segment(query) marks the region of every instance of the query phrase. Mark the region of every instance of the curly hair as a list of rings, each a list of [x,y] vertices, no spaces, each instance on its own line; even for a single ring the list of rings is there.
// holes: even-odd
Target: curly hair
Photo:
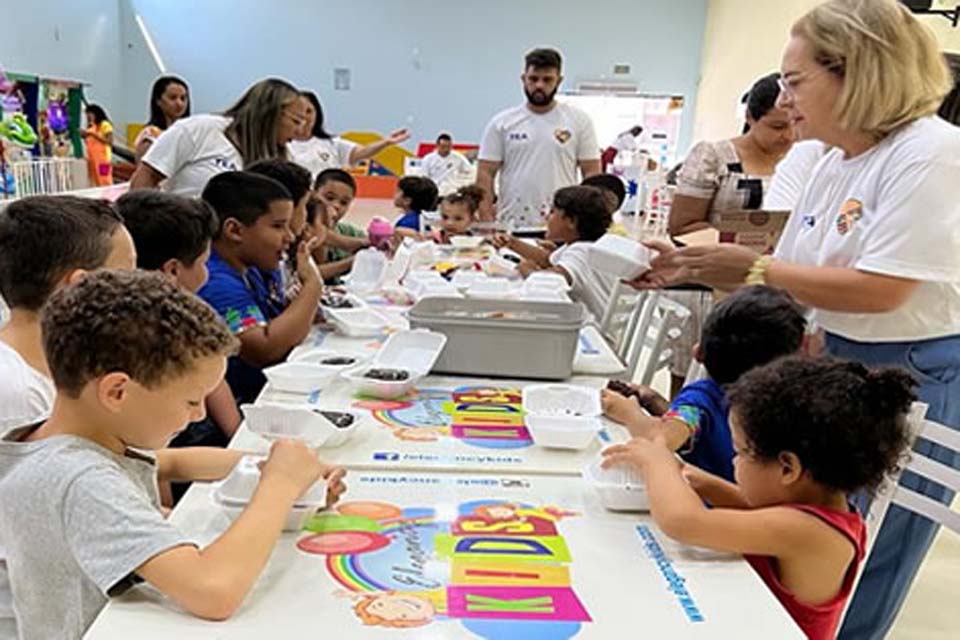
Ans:
[[[751,454],[761,459],[774,460],[783,452],[793,452],[815,481],[829,488],[849,493],[863,488],[874,490],[886,474],[896,470],[909,444],[909,431],[906,418],[912,402],[916,399],[914,379],[903,370],[894,368],[869,369],[859,363],[825,358],[817,359],[793,355],[747,373],[727,391],[732,414],[745,437]]]
[[[572,186],[559,189],[554,195],[553,205],[562,215],[574,221],[581,241],[595,241],[605,234],[612,222],[612,216],[602,190],[596,187],[588,186]]]
[[[443,198],[443,202],[450,204],[465,204],[471,215],[476,213],[485,196],[486,190],[478,185],[473,184],[460,187],[454,192],[449,194]]]
[[[157,272],[102,270],[87,275],[75,284],[57,291],[43,308],[41,318],[44,351],[57,391],[76,398],[91,380],[111,372],[124,372],[139,383],[150,388],[189,371],[198,359],[214,355],[232,355],[239,344],[224,322],[210,306]]]

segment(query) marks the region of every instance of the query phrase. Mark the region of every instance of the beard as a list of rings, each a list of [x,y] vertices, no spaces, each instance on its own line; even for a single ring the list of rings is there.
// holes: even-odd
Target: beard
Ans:
[[[538,107],[542,107],[551,104],[556,94],[559,87],[555,87],[549,94],[539,90],[532,92],[532,93],[525,88],[524,91],[526,97],[531,104]]]

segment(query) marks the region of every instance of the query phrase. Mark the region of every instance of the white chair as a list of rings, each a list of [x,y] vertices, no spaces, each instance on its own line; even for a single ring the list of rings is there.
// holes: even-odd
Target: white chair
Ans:
[[[601,334],[609,342],[616,352],[620,355],[623,343],[629,333],[628,328],[631,322],[636,322],[636,315],[638,311],[638,304],[645,296],[647,292],[640,292],[619,280],[615,285],[608,304],[601,319],[599,329]]]
[[[672,352],[667,347],[667,339],[678,335],[678,327],[690,312],[683,306],[667,298],[659,291],[650,291],[639,295],[633,310],[627,317],[615,346],[618,355],[625,365],[624,379],[632,382],[636,377],[644,351],[648,352],[639,383],[649,385],[657,371],[669,365]],[[610,326],[615,326],[615,322],[611,321]]]

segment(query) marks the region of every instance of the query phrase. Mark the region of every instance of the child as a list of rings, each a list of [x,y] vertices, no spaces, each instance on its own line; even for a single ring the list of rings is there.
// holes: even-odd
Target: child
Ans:
[[[477,213],[484,196],[484,190],[477,185],[468,185],[460,188],[442,199],[440,204],[442,229],[434,236],[439,243],[446,244],[450,242],[449,237],[457,235],[470,235],[470,228],[477,219]]]
[[[218,311],[240,341],[239,356],[231,357],[226,380],[239,403],[253,402],[265,383],[262,368],[282,361],[290,350],[308,336],[322,291],[322,285],[317,268],[310,256],[313,244],[308,241],[299,245],[295,260],[301,287],[298,296],[287,305],[280,284],[263,273],[276,271],[283,256],[293,239],[289,224],[293,211],[293,202],[289,191],[274,179],[248,172],[224,172],[211,178],[201,197],[213,207],[219,217],[219,227],[208,264],[209,280],[199,291],[199,295]]]
[[[684,474],[662,436],[652,440],[641,438],[604,450],[604,467],[627,463],[642,471],[654,520],[665,534],[685,544],[743,554],[809,638],[816,640],[834,638],[844,605],[850,594],[866,546],[864,520],[846,501],[851,492],[875,488],[887,473],[896,469],[908,443],[906,415],[914,398],[914,381],[906,372],[892,369],[869,370],[857,363],[797,356],[786,358],[747,373],[729,389],[730,423],[736,450],[736,485],[694,469]]]
[[[310,172],[296,163],[278,159],[259,161],[249,166],[245,170],[274,179],[285,187],[291,194],[294,204],[294,212],[290,221],[290,227],[295,237],[299,237],[303,232],[305,224],[307,202],[312,197]]]
[[[419,176],[405,176],[399,180],[393,204],[404,213],[393,223],[398,235],[418,236],[421,228],[420,215],[425,211],[433,211],[437,208],[438,190],[436,184],[428,178]]]
[[[647,399],[650,390],[638,387],[639,397],[635,400],[607,390],[602,393],[606,416],[625,425],[632,435],[650,439],[659,436],[688,463],[728,480],[732,480],[734,451],[727,420],[728,408],[725,386],[735,382],[748,371],[781,357],[796,354],[802,346],[806,324],[802,309],[783,291],[764,286],[753,286],[740,289],[716,305],[707,318],[693,357],[704,364],[709,377],[685,386],[671,403],[656,396]],[[641,402],[651,412],[650,416],[641,409]]]
[[[570,294],[573,299],[583,303],[595,320],[602,317],[610,298],[616,279],[607,273],[596,270],[591,266],[590,247],[592,243],[602,237],[613,220],[602,191],[595,187],[573,186],[560,189],[554,194],[553,206],[547,219],[546,241],[563,246],[553,251],[532,245],[518,238],[499,236],[494,240],[498,247],[507,247],[521,255],[524,260],[519,264],[519,270],[524,277],[537,270],[551,270],[562,274],[571,286]]]
[[[190,292],[197,292],[208,280],[207,262],[210,256],[212,239],[218,228],[217,216],[212,207],[204,201],[153,190],[138,190],[123,195],[117,202],[117,207],[133,239],[137,254],[137,266],[142,269],[162,272],[171,280]],[[224,381],[205,400],[208,418],[191,424],[170,442],[172,447],[195,446],[226,446],[242,420],[232,393]]]
[[[342,220],[347,214],[356,194],[356,182],[349,173],[341,169],[326,169],[317,176],[314,185],[314,197],[323,204],[325,216],[314,218],[323,222],[329,230],[325,236],[325,248],[314,252],[325,282],[338,284],[342,275],[351,271],[354,253],[370,246],[365,234],[362,230]]]
[[[87,128],[79,133],[84,138],[87,153],[91,186],[108,186],[113,184],[112,159],[113,127],[104,109],[96,104],[88,104],[85,111],[87,122]]]
[[[238,608],[268,560],[292,504],[319,478],[326,477],[332,500],[342,492],[342,471],[326,467],[304,443],[277,441],[263,465],[260,482],[246,510],[227,531],[202,550],[165,518],[157,507],[157,479],[213,480],[226,476],[242,452],[205,448],[159,450],[189,421],[204,417],[203,399],[222,379],[228,354],[236,348],[236,340],[210,307],[159,273],[102,270],[54,294],[42,312],[43,347],[58,392],[50,419],[8,433],[0,443],[0,536],[9,552],[9,572],[20,638],[80,638],[110,596],[117,595],[142,578],[195,616],[224,620]]]
[[[582,186],[591,186],[600,189],[603,193],[611,215],[615,214],[621,207],[626,197],[626,190],[622,179],[615,175],[602,173],[590,176],[584,179],[581,183]]]

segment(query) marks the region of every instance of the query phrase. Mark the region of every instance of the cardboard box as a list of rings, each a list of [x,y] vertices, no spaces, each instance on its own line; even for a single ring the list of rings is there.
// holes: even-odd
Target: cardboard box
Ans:
[[[715,225],[720,233],[720,242],[728,242],[748,247],[762,253],[769,254],[774,250],[791,212],[783,210],[764,210],[734,210],[717,213],[715,219]]]

